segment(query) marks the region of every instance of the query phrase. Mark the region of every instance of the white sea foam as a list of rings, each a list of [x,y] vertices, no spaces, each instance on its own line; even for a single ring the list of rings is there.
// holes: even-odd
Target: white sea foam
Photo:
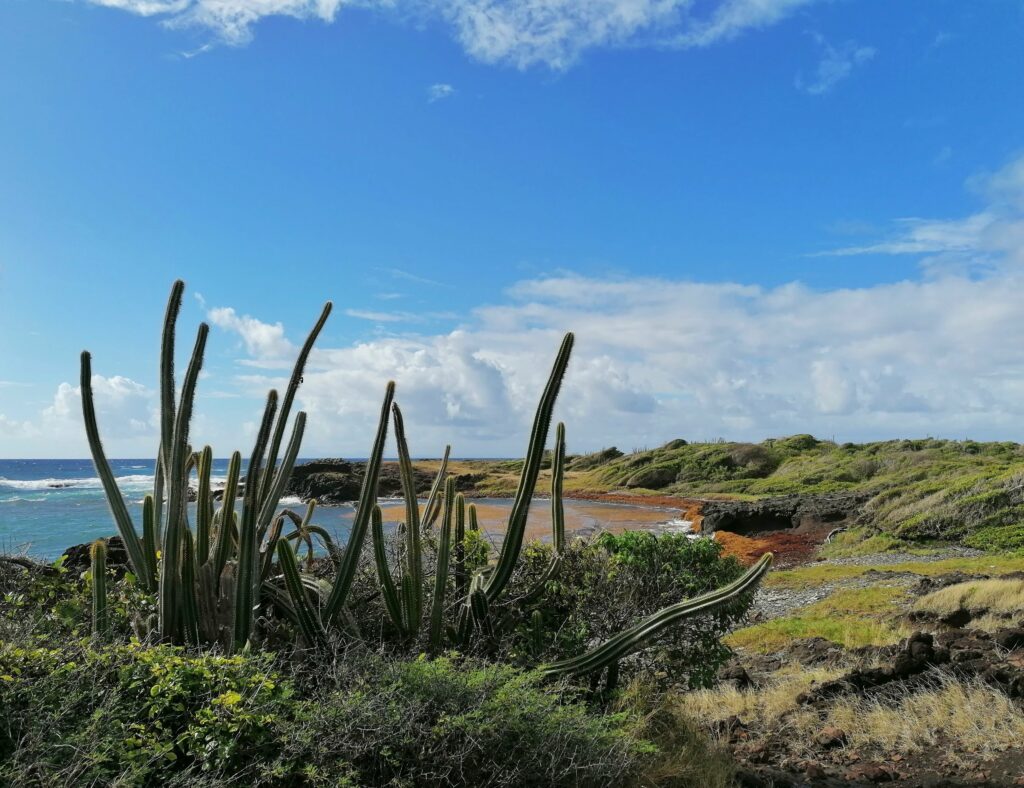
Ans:
[[[281,505],[285,505],[289,506],[294,505],[301,504],[302,502],[301,498],[297,496],[286,496],[281,498],[279,502]]]
[[[44,490],[70,488],[81,489],[97,489],[102,486],[99,477],[63,479],[57,478],[49,478],[29,480],[13,480],[0,477],[0,489],[33,490]],[[127,475],[116,478],[119,486],[136,487],[142,485],[152,485],[155,476],[149,475]]]

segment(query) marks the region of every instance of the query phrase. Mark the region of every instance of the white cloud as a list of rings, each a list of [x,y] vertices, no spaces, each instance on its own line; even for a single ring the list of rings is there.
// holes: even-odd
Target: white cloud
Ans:
[[[796,77],[796,87],[812,95],[820,95],[830,92],[838,83],[851,75],[855,67],[867,63],[875,57],[877,51],[874,47],[860,45],[853,41],[848,41],[837,47],[832,46],[821,35],[813,34],[822,51],[822,55],[813,76],[809,82],[804,80],[801,74]]]
[[[105,377],[94,373],[92,380],[94,404],[102,436],[117,440],[147,436],[157,440],[157,399],[154,391],[124,376]],[[84,446],[84,430],[82,422],[81,387],[64,382],[58,386],[51,405],[42,411],[42,424],[44,433],[61,435],[72,431],[81,437],[81,441]]]
[[[390,14],[397,19],[415,18],[439,19],[450,25],[457,40],[471,56],[483,62],[510,64],[522,69],[541,63],[555,69],[566,69],[590,48],[646,44],[665,47],[703,47],[735,37],[746,30],[769,26],[816,0],[718,0],[712,3],[699,3],[694,0],[353,0],[351,6]],[[240,46],[252,39],[254,25],[267,16],[283,16],[332,22],[338,15],[342,0],[85,0],[97,4],[159,18],[170,27],[196,26],[210,30],[220,41]]]
[[[284,327],[280,322],[273,324],[265,323],[248,315],[238,316],[234,309],[229,307],[218,307],[209,310],[207,314],[210,321],[216,326],[238,334],[243,341],[250,355],[256,356],[263,360],[279,359],[292,353],[293,347],[284,336]]]
[[[444,83],[436,83],[428,87],[427,91],[428,97],[428,103],[434,103],[440,100],[451,97],[456,93],[455,89],[452,85]]]

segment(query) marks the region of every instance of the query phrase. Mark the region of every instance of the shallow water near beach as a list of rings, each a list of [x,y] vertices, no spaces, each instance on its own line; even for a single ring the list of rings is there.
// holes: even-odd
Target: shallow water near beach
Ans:
[[[0,460],[0,553],[25,554],[43,560],[53,560],[69,546],[117,533],[100,483],[90,460]],[[569,533],[585,534],[603,530],[687,530],[677,509],[576,500],[565,501],[566,528]],[[111,460],[111,466],[136,525],[140,528],[143,496],[152,492],[154,467],[153,459]],[[504,530],[511,504],[509,499],[475,499],[481,527],[487,535],[499,539]],[[325,527],[342,545],[346,540],[354,513],[354,506],[318,507],[313,521]],[[537,498],[530,507],[526,539],[551,539],[550,501]],[[404,516],[404,505],[398,500],[381,500],[385,521],[392,529]],[[223,484],[227,471],[227,459],[215,460],[211,476],[215,486]],[[305,506],[296,498],[285,498],[280,506],[302,512]]]

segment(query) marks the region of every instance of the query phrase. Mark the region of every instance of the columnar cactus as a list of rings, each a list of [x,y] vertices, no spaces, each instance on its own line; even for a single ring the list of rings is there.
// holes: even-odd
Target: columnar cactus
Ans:
[[[92,588],[92,613],[93,633],[96,637],[105,638],[109,632],[109,625],[107,587],[106,542],[101,539],[93,542],[90,549]]]

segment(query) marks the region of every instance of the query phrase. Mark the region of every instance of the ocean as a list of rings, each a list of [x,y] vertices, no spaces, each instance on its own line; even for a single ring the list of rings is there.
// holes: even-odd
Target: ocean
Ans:
[[[117,533],[101,484],[91,460],[0,460],[0,553],[23,555],[46,561],[55,560],[67,547]],[[590,532],[601,529],[685,530],[689,523],[679,520],[676,510],[586,501],[566,501],[565,508],[567,532]],[[120,459],[109,461],[124,498],[140,533],[142,504],[145,494],[153,492],[154,459]],[[318,507],[313,521],[326,529],[341,545],[345,542],[355,512],[352,505]],[[483,531],[501,537],[510,502],[505,499],[476,499]],[[531,507],[527,537],[546,539],[550,528],[549,502],[538,499]],[[400,500],[381,500],[385,522],[393,528],[404,512]],[[211,475],[214,486],[222,486],[226,479],[228,459],[215,460]],[[304,513],[305,505],[297,498],[283,498],[280,506]]]

